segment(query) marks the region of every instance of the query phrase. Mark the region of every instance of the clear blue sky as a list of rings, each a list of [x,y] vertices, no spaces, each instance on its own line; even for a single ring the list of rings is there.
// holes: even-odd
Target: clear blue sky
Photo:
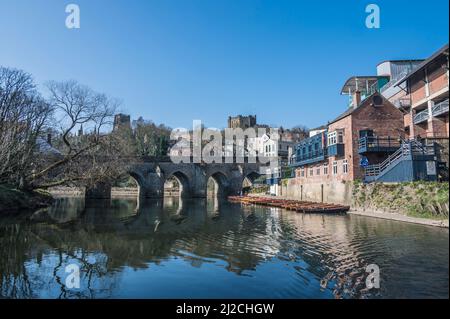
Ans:
[[[32,73],[39,85],[51,80],[75,79],[95,89],[121,99],[124,111],[136,119],[139,115],[159,123],[163,122],[173,127],[191,127],[193,119],[200,119],[208,126],[220,128],[226,126],[227,115],[246,114],[257,114],[258,122],[289,127],[300,124],[310,127],[321,125],[345,110],[346,98],[339,95],[341,87],[347,78],[353,75],[375,74],[377,63],[387,59],[425,58],[448,42],[449,10],[448,0],[382,0],[303,1],[263,0],[114,0],[39,0],[0,0],[0,65],[20,68]],[[81,11],[81,30],[70,30],[65,28],[65,6],[70,3],[79,4]],[[365,28],[365,6],[370,3],[377,3],[381,10],[381,28],[376,30]]]

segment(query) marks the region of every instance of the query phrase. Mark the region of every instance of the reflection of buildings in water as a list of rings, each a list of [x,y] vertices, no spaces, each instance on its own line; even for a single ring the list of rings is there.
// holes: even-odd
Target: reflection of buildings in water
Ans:
[[[329,224],[318,216],[301,216],[291,212],[285,213],[278,209],[258,207],[245,207],[220,201],[214,201],[166,198],[163,200],[115,201],[92,204],[88,203],[80,215],[77,203],[69,204],[57,214],[62,223],[35,225],[24,225],[23,231],[30,237],[38,237],[40,241],[30,240],[24,244],[21,254],[32,251],[49,265],[59,267],[75,255],[80,253],[86,257],[93,256],[95,261],[85,261],[85,271],[101,270],[107,273],[113,273],[126,266],[134,268],[147,268],[150,263],[158,264],[174,256],[181,257],[194,267],[201,267],[204,262],[215,262],[220,259],[227,263],[226,269],[237,274],[256,269],[257,265],[286,251],[283,234],[290,233],[287,224],[296,226],[295,238],[304,239],[294,251],[309,258],[305,252],[312,251],[316,245],[323,252],[334,256],[341,250],[332,245],[345,239],[345,221],[334,221]],[[31,260],[20,260],[12,259],[22,264],[32,265],[37,263],[38,257]],[[332,238],[332,243],[321,242],[318,237]],[[64,252],[61,258],[54,259],[50,257],[57,252]],[[221,218],[212,218],[217,212]],[[12,249],[17,246],[10,242]],[[64,209],[69,217],[64,216]],[[92,272],[94,277],[99,273]]]
[[[322,278],[320,285],[325,288],[330,280],[337,280],[337,289],[333,291],[336,297],[340,297],[344,294],[358,294],[363,285],[365,276],[365,262],[361,257],[362,253],[358,250],[361,240],[356,244],[352,236],[354,229],[349,229],[350,225],[348,216],[329,216],[313,214],[297,214],[290,212],[284,211],[281,213],[282,227],[288,225],[290,227],[294,226],[294,238],[288,250],[292,252],[292,255],[305,261],[309,266],[308,270],[319,278]]]

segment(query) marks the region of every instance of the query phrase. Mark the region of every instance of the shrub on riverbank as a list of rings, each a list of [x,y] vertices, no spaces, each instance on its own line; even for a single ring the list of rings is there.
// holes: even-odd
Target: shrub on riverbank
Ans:
[[[0,185],[0,213],[12,211],[16,211],[28,209],[35,209],[48,206],[52,201],[52,196],[48,193],[42,190],[38,190],[30,192],[26,192],[15,189],[6,185]]]
[[[267,193],[270,189],[271,188],[267,185],[257,185],[259,186],[255,186],[250,189],[249,193],[254,194],[263,194]]]
[[[353,195],[353,205],[355,208],[372,209],[383,211],[395,212],[410,216],[427,218],[442,219],[448,218],[449,214],[449,183],[427,182],[419,181],[421,182],[401,183],[390,184],[384,183],[376,183],[366,184],[359,182],[354,182]]]

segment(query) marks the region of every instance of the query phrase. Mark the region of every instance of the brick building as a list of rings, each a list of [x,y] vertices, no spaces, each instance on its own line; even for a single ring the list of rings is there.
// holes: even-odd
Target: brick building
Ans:
[[[363,160],[371,164],[378,164],[382,162],[399,148],[401,140],[404,136],[403,131],[403,113],[377,92],[360,101],[361,92],[355,90],[355,82],[362,78],[350,78],[342,89],[352,94],[351,107],[329,123],[326,130],[322,131],[299,143],[291,160],[291,165],[296,167],[296,177],[300,183],[339,181],[352,181],[356,179],[363,179],[365,175],[364,169],[361,165]],[[379,78],[365,78],[372,86]]]
[[[406,99],[409,99],[409,113],[405,120],[405,125],[409,127],[410,138],[415,138],[419,137],[426,138],[449,138],[449,120],[448,116],[449,104],[449,48],[447,44],[419,65],[397,83],[397,86],[401,86],[405,87]]]

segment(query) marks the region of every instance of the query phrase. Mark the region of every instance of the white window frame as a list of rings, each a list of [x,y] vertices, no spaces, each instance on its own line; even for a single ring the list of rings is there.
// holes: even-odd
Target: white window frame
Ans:
[[[328,146],[330,146],[338,144],[343,144],[344,142],[344,130],[342,129],[338,129],[334,131],[329,133],[328,134]]]
[[[328,175],[328,173],[329,163],[327,163],[323,165],[323,173],[324,175]]]
[[[332,168],[332,173],[333,175],[337,175],[338,173],[338,163],[337,161],[333,161]]]
[[[343,174],[348,174],[348,161],[346,158],[344,161],[343,159],[343,165],[342,163],[343,167]]]
[[[337,132],[335,131],[328,133],[328,146],[334,145],[337,144]]]

